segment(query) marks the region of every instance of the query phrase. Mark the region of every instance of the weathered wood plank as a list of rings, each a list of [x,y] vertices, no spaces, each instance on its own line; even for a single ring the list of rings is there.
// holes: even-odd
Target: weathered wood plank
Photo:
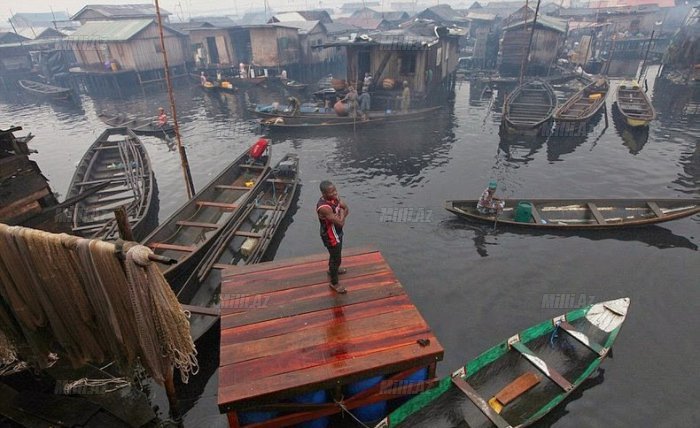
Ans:
[[[180,245],[164,243],[153,242],[146,245],[153,250],[170,250],[184,252],[192,252],[196,250],[196,246],[188,245]]]
[[[196,205],[202,207],[212,207],[219,208],[223,210],[234,210],[238,208],[237,204],[208,201],[198,201],[197,200]]]
[[[338,310],[334,308],[308,313],[296,315],[292,317],[267,321],[235,328],[229,328],[222,325],[220,347],[236,344],[244,344],[249,341],[288,333],[305,329],[317,328],[321,326],[331,327],[344,321],[379,315],[385,313],[405,310],[414,307],[406,295],[400,295],[394,297],[344,306],[342,309],[344,316],[342,320],[337,317]]]
[[[226,315],[227,319],[227,323],[233,327],[275,319],[294,315],[300,313],[306,313],[330,308],[338,306],[364,302],[396,296],[402,293],[402,289],[398,283],[383,287],[358,290],[352,290],[351,286],[347,294],[339,296],[326,285],[329,294],[319,299],[312,299],[280,305],[273,310],[264,310],[264,309],[232,315]]]
[[[454,385],[465,394],[490,421],[499,428],[511,428],[511,424],[509,423],[501,416],[492,409],[483,397],[470,385],[460,377],[452,377],[452,384]]]
[[[219,224],[211,223],[196,222],[181,220],[183,221],[178,221],[177,220],[176,225],[180,226],[189,227],[205,228],[212,229],[217,229],[221,226],[217,225]]]
[[[565,391],[567,392],[573,389],[573,385],[566,379],[555,369],[543,360],[536,356],[534,352],[521,342],[516,342],[511,345],[513,349],[517,350],[519,352],[534,366],[542,373],[558,385]]]
[[[398,348],[379,351],[362,357],[345,359],[342,364],[335,363],[323,364],[304,370],[270,376],[257,379],[254,386],[235,382],[235,366],[222,367],[219,371],[219,381],[218,402],[221,412],[250,404],[250,400],[257,400],[261,398],[271,398],[293,396],[299,391],[305,390],[324,389],[336,386],[341,378],[344,383],[348,383],[382,373],[389,373],[412,367],[422,367],[442,358],[443,351],[433,336],[429,336],[431,341],[430,345],[423,347],[415,342],[410,343]]]
[[[656,216],[660,218],[664,216],[664,214],[661,210],[657,203],[653,201],[649,201],[651,202],[647,202],[647,204],[652,211],[653,211]]]
[[[588,202],[587,204],[588,208],[596,221],[599,224],[606,224],[607,222],[600,212],[597,207],[595,203]]]
[[[249,341],[243,346],[221,343],[220,352],[220,362],[221,366],[282,353],[281,351],[305,353],[304,349],[343,342],[348,342],[357,337],[368,336],[379,333],[383,335],[390,334],[392,329],[398,329],[408,326],[416,326],[422,328],[427,328],[419,313],[413,307],[403,311],[386,313],[370,317],[349,320],[345,319],[343,310],[339,309],[336,313],[339,318],[338,322],[329,322],[327,326],[323,326],[319,328],[287,332],[286,334]]]

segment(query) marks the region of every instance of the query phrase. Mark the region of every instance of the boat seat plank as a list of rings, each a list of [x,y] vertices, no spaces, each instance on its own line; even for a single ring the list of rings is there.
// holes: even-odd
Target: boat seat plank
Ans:
[[[216,185],[215,187],[216,189],[225,190],[244,190],[246,191],[251,189],[251,188],[246,186],[226,185]]]
[[[278,179],[268,179],[267,182],[272,183],[279,183],[290,184],[294,182],[292,180]]]
[[[274,210],[278,208],[277,206],[271,205],[259,205],[254,208],[269,210]]]
[[[213,207],[220,208],[223,210],[234,210],[238,208],[237,204],[226,203],[207,201],[197,201],[196,204],[200,207]]]
[[[556,370],[534,354],[526,345],[519,341],[512,344],[511,347],[517,351],[527,359],[530,363],[536,367],[546,376],[567,392],[573,389],[573,385]]]
[[[594,203],[588,202],[587,205],[593,216],[598,224],[605,224],[607,223],[605,219],[600,212],[597,207]]]
[[[196,250],[196,246],[188,245],[180,245],[164,243],[153,242],[146,245],[153,250],[170,250],[184,252],[193,252]]]
[[[649,201],[651,202],[647,202],[648,207],[649,206],[656,216],[660,218],[664,216],[664,214],[661,210],[657,203],[653,201]]]
[[[256,165],[249,165],[244,164],[240,165],[241,168],[254,169],[263,170],[267,167],[266,166]]]
[[[234,234],[238,236],[250,237],[255,238],[261,238],[262,236],[262,234],[253,232],[243,231],[236,231]]]
[[[213,229],[217,229],[220,227],[218,224],[212,223],[196,222],[190,221],[186,221],[182,220],[184,221],[178,221],[175,223],[179,226],[192,227],[206,228]]]
[[[494,425],[499,428],[510,428],[513,426],[506,421],[503,417],[496,413],[482,397],[464,380],[458,376],[452,378],[452,383],[465,394]]]
[[[567,321],[563,321],[559,323],[559,327],[561,328],[574,338],[590,349],[594,352],[599,355],[604,355],[606,351],[603,346],[593,341],[587,336],[585,334],[578,331],[571,325]]]
[[[526,372],[501,389],[489,402],[489,404],[497,413],[501,413],[501,409],[540,383],[539,377],[534,372]]]
[[[221,263],[217,263],[212,266],[213,269],[224,270],[222,269],[227,269],[236,265],[230,265]]]
[[[542,224],[542,219],[540,215],[538,210],[534,204],[533,204],[531,208],[531,215],[533,219],[536,224]]]

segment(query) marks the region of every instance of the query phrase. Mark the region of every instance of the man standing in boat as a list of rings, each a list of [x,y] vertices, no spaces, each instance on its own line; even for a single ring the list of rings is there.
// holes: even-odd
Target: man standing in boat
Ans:
[[[401,99],[401,111],[405,113],[409,110],[411,102],[411,94],[409,86],[408,81],[404,81],[403,84],[403,89]]]
[[[495,180],[491,180],[488,185],[488,188],[484,190],[477,204],[477,211],[482,214],[496,214],[504,208],[505,202],[494,196],[497,187],[497,183]]]
[[[343,229],[349,210],[347,204],[338,197],[338,193],[336,188],[331,181],[324,180],[320,184],[321,197],[317,203],[316,209],[320,224],[320,232],[322,241],[329,253],[329,263],[330,287],[338,293],[343,294],[348,291],[339,283],[338,275],[346,273],[346,269],[340,267],[342,260],[342,247]]]
[[[159,107],[158,110],[159,113],[157,123],[158,127],[162,128],[166,126],[168,122],[168,118],[163,107]]]

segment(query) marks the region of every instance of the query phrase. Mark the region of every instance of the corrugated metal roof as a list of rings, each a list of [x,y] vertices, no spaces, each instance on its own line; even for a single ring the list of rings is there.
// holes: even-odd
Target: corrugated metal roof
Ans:
[[[279,22],[295,22],[304,21],[306,20],[302,15],[297,12],[287,12],[285,13],[281,13],[273,16],[273,19],[275,19]]]
[[[156,16],[155,5],[151,4],[132,4],[110,5],[90,5],[88,4],[70,18],[73,20],[79,20],[81,15],[86,12],[91,10],[107,18],[118,18],[152,16]],[[160,7],[160,12],[162,16],[169,16],[171,13]]]
[[[298,28],[299,32],[303,34],[308,33],[314,29],[320,22],[318,21],[308,21],[303,20],[299,21],[287,21],[276,23],[269,24],[271,25],[290,28]]]
[[[143,30],[149,25],[154,22],[152,19],[143,19],[139,20],[127,20],[105,21],[90,21],[81,26],[76,32],[69,36],[64,40],[75,41],[86,41],[90,40],[105,41],[125,41],[129,40]]]
[[[554,18],[549,16],[543,15],[538,15],[536,25],[542,27],[563,33],[567,33],[567,21],[562,20]],[[528,25],[532,25],[533,20],[530,16],[527,21],[522,18],[504,27],[503,29],[507,30],[523,26],[527,23]]]

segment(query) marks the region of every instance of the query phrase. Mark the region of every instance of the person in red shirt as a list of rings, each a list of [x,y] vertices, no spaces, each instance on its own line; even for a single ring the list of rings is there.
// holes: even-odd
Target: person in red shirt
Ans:
[[[163,127],[168,124],[168,118],[163,107],[159,107],[158,110],[159,113],[157,122],[158,126],[162,128]]]
[[[320,224],[320,232],[323,243],[329,253],[329,265],[330,285],[332,289],[341,294],[348,292],[342,285],[339,285],[338,275],[346,273],[346,269],[340,267],[342,260],[342,256],[343,228],[349,212],[347,204],[338,197],[338,193],[336,188],[330,181],[324,180],[320,184],[321,197],[317,203],[316,209]]]

